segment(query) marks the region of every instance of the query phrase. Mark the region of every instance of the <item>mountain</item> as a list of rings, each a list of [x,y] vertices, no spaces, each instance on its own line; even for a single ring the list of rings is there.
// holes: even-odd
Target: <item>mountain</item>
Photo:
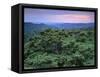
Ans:
[[[29,32],[27,33],[34,32],[40,32],[44,30],[49,28],[52,29],[66,29],[64,30],[71,29],[93,29],[94,27],[94,23],[38,23],[40,24],[35,23],[25,22],[24,25],[24,32]]]
[[[44,30],[48,28],[48,26],[44,24],[39,24],[31,23],[27,22],[29,23],[24,23],[24,32],[30,32],[34,31],[35,32]]]
[[[59,29],[80,29],[84,28],[82,29],[87,28],[94,28],[94,23],[56,23],[52,24],[47,24],[53,27],[54,26],[58,28]]]

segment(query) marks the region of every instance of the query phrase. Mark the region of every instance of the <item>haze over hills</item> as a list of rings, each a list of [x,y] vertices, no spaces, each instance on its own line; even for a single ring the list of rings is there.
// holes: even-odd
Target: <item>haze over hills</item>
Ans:
[[[25,22],[24,25],[24,32],[30,32],[34,31],[39,32],[49,28],[52,29],[62,29],[66,30],[71,29],[93,29],[94,27],[94,23],[37,23]]]
[[[94,27],[94,23],[54,23],[50,24],[47,25],[54,27],[55,27],[59,29],[75,29],[86,28],[90,28]]]

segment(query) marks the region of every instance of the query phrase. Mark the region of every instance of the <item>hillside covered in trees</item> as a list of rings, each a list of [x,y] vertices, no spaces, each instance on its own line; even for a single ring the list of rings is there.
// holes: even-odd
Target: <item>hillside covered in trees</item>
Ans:
[[[68,67],[83,66],[87,66],[94,65],[94,30],[93,28],[77,29],[58,29],[46,28],[42,30],[37,32],[35,29],[35,31],[27,32],[24,33],[24,69],[35,69],[46,68],[63,67]]]

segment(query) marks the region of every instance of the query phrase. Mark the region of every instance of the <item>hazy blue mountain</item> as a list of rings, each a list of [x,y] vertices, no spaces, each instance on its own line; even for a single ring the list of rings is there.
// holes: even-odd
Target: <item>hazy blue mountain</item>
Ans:
[[[40,24],[30,23],[24,23],[24,32],[28,32],[37,31],[41,31],[48,28],[48,26],[44,24]]]
[[[93,28],[94,27],[94,23],[57,23],[53,24],[47,24],[53,27],[54,26],[58,28],[59,29],[75,29],[88,28]]]
[[[94,23],[38,23],[40,24],[26,22],[25,24],[24,22],[24,32],[39,32],[49,28],[54,29],[66,29],[64,30],[69,29],[93,29],[94,27]]]

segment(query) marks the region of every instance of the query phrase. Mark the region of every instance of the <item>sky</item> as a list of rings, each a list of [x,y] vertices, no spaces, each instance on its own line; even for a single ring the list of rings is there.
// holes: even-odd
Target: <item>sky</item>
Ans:
[[[45,9],[37,9],[29,8],[25,8],[24,11],[24,22],[40,23],[94,23],[94,12],[84,11],[78,11],[64,10],[59,10]]]

